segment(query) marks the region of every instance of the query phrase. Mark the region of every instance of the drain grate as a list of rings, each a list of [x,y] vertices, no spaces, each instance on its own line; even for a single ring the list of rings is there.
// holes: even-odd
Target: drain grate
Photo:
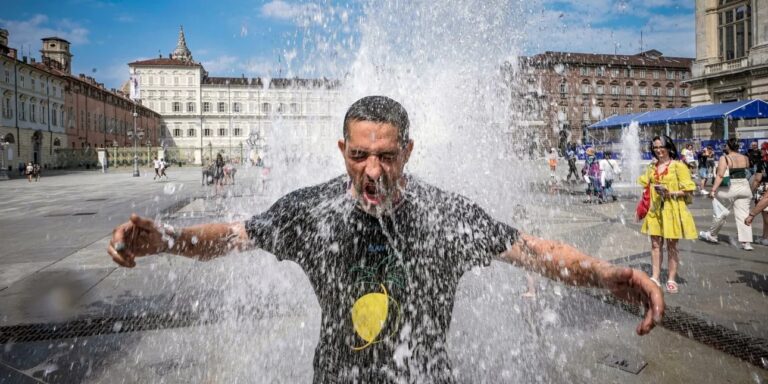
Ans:
[[[92,199],[87,199],[84,201],[89,202],[93,202],[106,201],[109,199],[107,198],[90,198]]]
[[[178,313],[174,314],[149,315],[129,317],[101,318],[90,318],[60,323],[38,324],[28,324],[0,327],[0,344],[41,341],[92,336],[161,329],[188,327],[194,325],[202,325],[207,322],[200,320],[198,316],[190,313]]]
[[[670,330],[714,348],[764,369],[768,369],[768,340],[749,336],[717,324],[712,323],[684,311],[679,307],[667,307],[661,326]],[[610,304],[617,306],[634,315],[641,316],[641,312],[638,307],[624,302],[612,297],[601,295],[595,292],[587,292],[588,295]]]
[[[242,319],[255,320],[276,317],[285,317],[300,316],[305,314],[304,310],[296,305],[279,305],[275,302],[268,302],[261,307],[231,308],[224,312],[219,309],[211,309],[200,311],[180,311],[172,313],[158,314],[147,314],[131,316],[87,318],[58,323],[26,324],[0,327],[0,344],[42,341],[103,335],[201,326],[215,324],[222,321]]]
[[[94,215],[97,213],[95,212],[76,212],[78,213],[74,213],[73,216],[85,216]]]

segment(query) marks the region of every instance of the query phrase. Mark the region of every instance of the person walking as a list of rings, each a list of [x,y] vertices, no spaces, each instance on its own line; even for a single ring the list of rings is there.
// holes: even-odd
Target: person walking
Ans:
[[[572,144],[570,144],[566,153],[569,170],[566,179],[567,182],[569,182],[572,174],[574,178],[574,181],[578,181],[579,177],[576,164],[577,158],[576,150],[575,146]]]
[[[622,172],[618,163],[613,157],[612,151],[605,151],[603,159],[599,160],[599,165],[601,172],[601,186],[603,189],[603,195],[606,200],[610,197],[614,202],[618,199],[613,189],[612,185],[614,181]]]
[[[40,163],[34,163],[33,166],[32,172],[32,176],[35,180],[38,183],[41,176],[41,168],[39,164]]]
[[[650,165],[638,179],[638,183],[643,186],[650,186],[651,206],[642,223],[641,232],[650,236],[651,240],[651,247],[652,271],[651,280],[660,287],[661,264],[663,260],[663,246],[666,241],[668,268],[668,276],[665,288],[668,293],[678,293],[678,285],[676,279],[679,262],[678,240],[683,239],[696,239],[697,233],[693,217],[687,207],[686,201],[696,189],[687,165],[678,160],[678,154],[672,139],[665,135],[656,137],[652,140],[651,151],[656,162]]]
[[[27,176],[28,182],[32,183],[32,179],[34,170],[34,166],[32,162],[28,162],[25,169],[25,175]]]
[[[697,167],[700,180],[699,181],[699,186],[700,192],[703,196],[709,193],[705,190],[707,179],[711,177],[709,170],[710,160],[714,155],[713,151],[711,151],[711,147],[704,147],[698,155]]]
[[[157,156],[155,156],[153,162],[153,163],[155,174],[153,178],[153,180],[160,178],[161,178],[160,169],[161,163]]]
[[[587,191],[586,189],[587,199],[583,202],[588,203],[596,202],[599,204],[603,204],[603,190],[600,181],[601,173],[599,163],[596,157],[595,150],[592,146],[586,150],[586,159],[584,167],[582,170],[582,174],[587,184]]]
[[[738,236],[742,249],[749,251],[753,250],[752,244],[752,228],[743,223],[748,215],[752,193],[747,177],[747,169],[749,165],[749,159],[745,156],[738,152],[739,144],[738,139],[732,138],[727,141],[724,150],[725,154],[719,159],[712,189],[708,195],[712,199],[716,199],[717,203],[721,204],[723,209],[714,209],[713,220],[709,230],[700,232],[699,239],[713,243],[718,243],[718,235],[723,226],[728,215],[733,211],[735,216]]]
[[[551,148],[547,158],[550,171],[550,177],[552,180],[556,180],[556,171],[558,159],[558,154],[555,148]]]
[[[168,177],[166,173],[166,169],[168,168],[168,163],[163,159],[165,158],[161,158],[159,163],[160,167],[159,168],[160,172],[159,177],[162,178],[160,179],[165,178],[167,181]]]
[[[761,157],[756,166],[756,172],[751,181],[751,187],[756,205],[750,213],[750,217],[745,222],[746,225],[751,225],[753,217],[761,215],[763,219],[763,228],[761,237],[755,243],[768,246],[768,207],[764,207],[760,208],[761,202],[768,200],[768,142],[764,142],[761,151]]]
[[[689,143],[682,152],[682,156],[683,160],[688,167],[692,173],[696,168],[696,159],[695,152],[693,149],[693,144]]]
[[[753,175],[757,174],[757,169],[758,163],[760,163],[762,159],[762,155],[761,151],[758,147],[758,142],[753,140],[750,144],[750,148],[747,151],[746,155],[749,161],[749,168],[748,166],[749,173],[746,179],[751,179]]]

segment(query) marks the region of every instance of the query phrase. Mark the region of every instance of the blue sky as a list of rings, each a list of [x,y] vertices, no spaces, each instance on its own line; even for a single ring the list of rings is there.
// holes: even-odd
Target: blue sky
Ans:
[[[0,27],[10,31],[10,45],[27,55],[28,50],[39,59],[40,38],[55,35],[72,42],[73,72],[90,74],[109,87],[118,87],[127,77],[127,62],[166,55],[175,48],[179,25],[184,25],[188,45],[194,56],[212,75],[237,76],[325,75],[322,68],[310,63],[318,58],[308,53],[317,51],[317,44],[336,44],[356,40],[363,6],[357,1],[346,2],[319,0],[314,2],[221,0],[215,1],[117,1],[103,0],[17,1],[3,0],[3,10],[0,14]],[[637,53],[640,48],[640,31],[643,30],[644,49],[655,48],[667,55],[693,57],[695,52],[694,27],[694,0],[553,0],[521,1],[517,11],[524,12],[522,53],[533,54],[548,50],[606,53]]]

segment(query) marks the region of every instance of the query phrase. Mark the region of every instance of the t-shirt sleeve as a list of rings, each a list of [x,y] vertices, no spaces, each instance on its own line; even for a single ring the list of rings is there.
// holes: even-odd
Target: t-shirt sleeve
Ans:
[[[460,267],[460,274],[476,266],[488,266],[492,260],[505,251],[515,243],[519,236],[518,230],[493,218],[480,207],[473,203],[467,206],[458,223],[458,231],[464,234],[459,251],[457,263]]]
[[[302,228],[300,203],[290,195],[281,198],[266,211],[256,215],[246,221],[245,226],[248,236],[255,246],[273,254],[280,260],[291,260],[295,261],[299,254],[296,249]]]

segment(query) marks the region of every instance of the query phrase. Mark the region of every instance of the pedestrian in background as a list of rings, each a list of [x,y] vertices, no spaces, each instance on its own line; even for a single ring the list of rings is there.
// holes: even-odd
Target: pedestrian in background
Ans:
[[[727,141],[724,150],[725,154],[719,159],[712,189],[708,195],[711,199],[715,199],[724,208],[715,210],[713,205],[713,221],[708,231],[702,231],[699,235],[700,239],[713,243],[718,243],[718,235],[731,211],[734,211],[739,241],[743,250],[752,251],[752,228],[744,223],[748,214],[752,196],[752,192],[747,177],[747,169],[749,165],[749,159],[738,152],[739,144],[738,139],[732,138]]]
[[[638,179],[638,183],[644,187],[650,184],[651,206],[642,223],[641,232],[650,236],[652,248],[651,252],[652,266],[651,280],[660,287],[661,264],[663,260],[663,246],[666,241],[668,265],[668,276],[665,288],[668,293],[678,293],[678,285],[676,279],[679,262],[678,240],[683,239],[696,239],[697,233],[693,217],[687,207],[687,201],[696,188],[687,165],[678,160],[677,150],[672,139],[665,135],[655,137],[652,141],[650,150],[655,160]]]
[[[566,153],[569,170],[566,179],[567,182],[571,182],[569,181],[572,174],[574,178],[574,181],[578,181],[579,177],[576,164],[577,158],[576,149],[574,144],[570,144]]]
[[[754,141],[750,143],[750,147],[747,151],[746,155],[749,161],[749,173],[746,178],[749,179],[757,173],[757,169],[758,163],[760,163],[762,159],[761,151],[758,147],[758,141]]]
[[[38,183],[41,176],[41,165],[40,167],[39,163],[34,163],[33,166],[32,172],[32,176],[35,180]]]
[[[28,162],[25,169],[25,175],[27,176],[28,182],[32,182],[34,167],[32,162]]]
[[[595,148],[591,147],[586,150],[586,158],[584,167],[582,170],[582,174],[587,184],[586,195],[587,193],[587,199],[583,202],[588,203],[594,202],[601,204],[604,202],[602,186],[600,181],[601,173],[599,163],[596,157]]]
[[[604,158],[598,161],[601,172],[601,186],[603,189],[603,196],[606,201],[609,197],[614,201],[618,200],[612,186],[614,181],[621,173],[620,167],[617,161],[613,157],[612,151],[607,150],[604,154]]]
[[[556,171],[558,159],[558,154],[555,148],[551,148],[549,153],[547,157],[548,163],[550,170],[550,178],[554,180],[556,179]]]
[[[682,152],[683,160],[688,167],[691,173],[695,171],[696,167],[696,158],[695,153],[693,149],[693,144],[689,143]]]
[[[701,151],[698,155],[698,159],[697,163],[698,171],[700,182],[699,188],[702,195],[706,195],[708,193],[705,188],[706,186],[707,179],[711,177],[708,171],[709,164],[710,160],[714,155],[713,151],[710,151],[711,147],[703,147]]]
[[[166,173],[166,169],[168,168],[168,163],[163,159],[165,158],[161,158],[159,161],[159,176],[162,180],[163,177],[167,180],[168,177]]]
[[[157,156],[155,156],[153,162],[153,163],[155,174],[153,178],[153,180],[158,179],[156,178],[161,178],[160,169],[161,162],[160,161]]]
[[[768,142],[764,142],[761,151],[761,157],[756,166],[756,172],[751,181],[751,188],[756,206],[751,212],[751,217],[748,217],[748,222],[744,221],[746,225],[751,225],[752,221],[752,217],[762,215],[763,225],[762,237],[755,242],[759,244],[768,246],[768,207],[760,208],[761,200],[768,200]]]

